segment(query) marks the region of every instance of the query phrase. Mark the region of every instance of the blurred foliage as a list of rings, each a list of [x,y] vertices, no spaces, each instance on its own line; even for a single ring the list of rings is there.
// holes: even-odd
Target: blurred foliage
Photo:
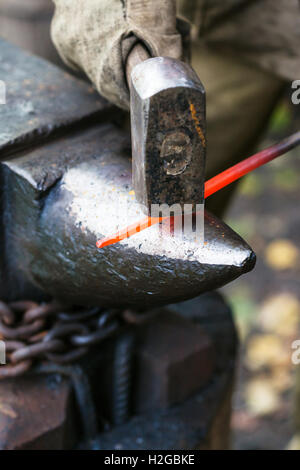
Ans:
[[[246,214],[241,216],[237,218],[236,217],[232,218],[227,218],[226,221],[227,224],[242,237],[248,240],[253,237],[256,232],[256,227],[257,219],[254,214],[248,213]]]
[[[249,340],[247,344],[246,359],[246,363],[248,368],[253,371],[259,370],[265,368],[269,366],[278,365],[278,361],[280,361],[280,364],[286,364],[286,358],[289,362],[290,356],[290,351],[286,351],[285,346],[279,336],[272,334],[254,334]]]
[[[250,244],[258,256],[258,262],[253,272],[224,288],[225,293],[233,310],[242,345],[241,375],[234,407],[233,424],[236,434],[236,448],[287,448],[300,449],[300,365],[296,366],[291,362],[292,342],[300,337],[299,325],[300,313],[300,235],[299,187],[300,177],[300,152],[298,148],[260,168],[243,178],[239,186],[236,197],[225,221]],[[260,147],[264,148],[300,128],[300,119],[296,115],[296,110],[291,107],[288,99],[284,99],[272,117],[267,138]],[[298,411],[294,411],[292,399],[293,395],[297,395]],[[294,428],[295,419],[297,423],[295,436],[292,440]],[[295,393],[295,378],[296,374],[298,387]]]
[[[280,403],[279,401],[279,397],[270,380],[266,378],[256,378],[249,381],[246,387],[245,392],[245,396],[246,402],[248,407],[251,412],[257,415],[266,415],[276,411]]]
[[[264,331],[273,333],[283,337],[287,337],[292,341],[297,334],[300,315],[300,302],[296,296],[289,292],[283,292],[279,293],[273,292],[275,293],[265,299],[260,307],[259,316],[256,320],[260,328]]]
[[[262,193],[263,191],[263,181],[260,175],[255,173],[251,173],[244,178],[242,180],[239,189],[240,194],[244,196],[252,197],[256,197]]]
[[[267,247],[264,254],[266,263],[273,269],[278,270],[283,270],[295,268],[299,266],[300,258],[300,252],[298,248],[294,243],[287,239],[277,239],[269,243]]]
[[[293,117],[292,109],[289,102],[284,100],[280,104],[276,109],[272,116],[271,117],[269,125],[269,132],[272,133],[280,133],[285,130],[288,130],[291,124]]]
[[[254,321],[257,308],[252,291],[246,284],[239,283],[238,287],[233,286],[230,292],[227,300],[231,307],[234,315],[237,328],[238,328],[239,336],[242,340],[245,339],[249,332]]]
[[[275,189],[277,189],[287,191],[294,191],[298,189],[299,187],[299,175],[291,168],[287,167],[274,172],[273,173],[272,177],[273,175],[272,181],[271,181]]]

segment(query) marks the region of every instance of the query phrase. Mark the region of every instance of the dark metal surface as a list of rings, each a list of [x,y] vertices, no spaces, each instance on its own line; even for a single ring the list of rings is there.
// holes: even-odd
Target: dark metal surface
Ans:
[[[92,87],[74,78],[67,73],[44,60],[32,55],[5,41],[0,38],[0,78],[6,85],[6,105],[0,106],[0,160],[19,149],[25,148],[53,135],[61,133],[74,126],[82,126],[88,122],[108,119],[112,106],[95,92]]]
[[[0,382],[0,395],[1,399],[0,412],[0,450],[25,450],[69,449],[75,446],[78,438],[74,421],[73,399],[71,382],[55,374],[51,376],[36,376],[33,380],[32,376],[25,376],[17,379],[10,379]]]
[[[190,66],[175,59],[159,57],[146,60],[134,68],[131,75],[131,123],[132,145],[133,184],[137,200],[145,206],[145,212],[151,214],[151,204],[169,204],[167,205],[179,204],[183,210],[184,204],[192,204],[194,211],[197,204],[203,203],[204,193],[206,134],[205,105],[205,91],[198,77]]]
[[[197,392],[212,379],[216,366],[215,349],[211,338],[203,328],[177,314],[170,313],[169,309],[160,309],[156,317],[147,322],[137,330],[135,373],[138,378],[138,386],[133,400],[135,415],[159,409],[165,409],[177,403],[181,403]]]
[[[207,382],[202,390],[197,392],[179,404],[162,409],[152,409],[147,413],[132,417],[127,423],[100,434],[97,440],[100,449],[114,450],[141,449],[152,450],[223,449],[228,448],[230,435],[230,417],[232,388],[237,354],[237,336],[234,325],[231,312],[219,295],[211,293],[183,303],[176,305],[176,310],[181,316],[194,318],[202,331],[209,339],[215,352],[215,365],[213,378]],[[166,378],[166,374],[162,373],[159,379],[163,382]],[[153,338],[153,347],[155,347],[155,338]],[[176,387],[175,381],[172,386]],[[155,351],[151,351],[154,356]]]
[[[125,423],[129,418],[132,408],[132,392],[133,370],[134,364],[133,360],[134,354],[135,332],[128,329],[119,338],[116,345],[114,353],[113,372],[113,405],[112,409],[113,415],[113,424],[117,426]]]
[[[42,364],[37,366],[30,378],[33,384],[37,385],[38,375],[48,375],[57,374],[63,379],[67,378],[71,380],[67,381],[73,388],[78,412],[80,420],[80,423],[76,422],[76,434],[79,435],[80,433],[82,438],[91,445],[94,438],[99,430],[99,426],[97,412],[93,395],[93,389],[90,378],[85,367],[80,364],[64,365],[49,363],[46,364]],[[67,411],[69,416],[74,422],[75,414],[75,410],[70,409]]]
[[[224,443],[228,441],[230,433],[229,427],[230,411],[230,399],[233,376],[233,371],[228,367],[227,371],[216,378],[205,391],[195,395],[179,405],[174,406],[168,409],[149,413],[145,415],[136,416],[122,426],[116,427],[109,432],[98,435],[98,444],[100,449],[107,450],[183,450],[201,449],[220,450],[228,447]],[[216,447],[210,437],[210,432],[220,433],[218,437],[221,445]],[[220,418],[222,406],[226,407],[226,417],[222,423]]]
[[[199,447],[221,448],[227,440],[229,420],[231,383],[236,355],[237,340],[230,311],[217,294],[210,294],[175,306],[177,314],[173,315],[168,308],[145,316],[145,323],[141,324],[142,315],[136,317],[138,323],[133,322],[130,330],[141,344],[135,350],[135,361],[145,363],[145,355],[148,355],[148,364],[162,363],[154,377],[151,367],[141,373],[137,369],[132,377],[130,371],[132,346],[132,339],[125,332],[112,340],[93,350],[77,364],[65,366],[50,363],[38,365],[29,375],[13,380],[0,381],[0,449],[63,449],[76,446],[80,437],[82,448],[133,449],[137,448],[156,449],[183,449]],[[143,397],[144,409],[151,412],[134,417],[136,405],[128,409],[128,404],[137,405],[136,398],[145,392],[145,373],[155,380],[156,389],[166,390],[169,398],[162,408],[159,402],[153,408],[153,399],[147,390]],[[203,380],[205,372],[201,364],[210,360],[207,356],[208,351],[214,351],[215,362],[210,374]],[[184,366],[197,377],[186,381]],[[179,317],[178,314],[195,319],[202,327]],[[167,340],[167,345],[159,344],[159,329]],[[190,357],[194,354],[199,366],[196,370]],[[174,353],[174,343],[179,344],[179,352]],[[117,367],[112,375],[113,357]],[[177,397],[175,407],[172,398]],[[215,436],[220,440],[217,446]],[[214,312],[214,322],[210,310]],[[222,411],[225,405],[226,416]],[[198,379],[198,387],[194,387]],[[76,309],[74,315],[79,315]]]

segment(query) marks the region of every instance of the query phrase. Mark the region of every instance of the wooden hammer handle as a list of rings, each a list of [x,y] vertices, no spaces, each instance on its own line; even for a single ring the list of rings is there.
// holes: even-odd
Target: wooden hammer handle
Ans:
[[[150,58],[149,52],[147,50],[142,44],[143,43],[137,43],[129,54],[127,59],[126,68],[126,75],[128,88],[130,89],[131,83],[131,73],[134,67],[140,63]]]

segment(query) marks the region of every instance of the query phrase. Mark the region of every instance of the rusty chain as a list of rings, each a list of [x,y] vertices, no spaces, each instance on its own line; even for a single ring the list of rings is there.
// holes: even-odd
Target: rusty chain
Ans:
[[[7,365],[0,365],[0,378],[14,377],[25,373],[38,361],[48,361],[60,364],[68,364],[76,361],[89,352],[91,346],[97,344],[114,335],[126,319],[123,312],[117,309],[105,310],[98,307],[88,309],[80,308],[67,308],[54,301],[47,303],[40,304],[30,301],[19,301],[6,304],[0,301],[0,340],[5,341]]]

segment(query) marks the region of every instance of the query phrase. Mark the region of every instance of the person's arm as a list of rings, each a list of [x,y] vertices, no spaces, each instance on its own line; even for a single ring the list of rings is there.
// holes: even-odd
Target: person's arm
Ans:
[[[176,0],[53,0],[56,8],[52,24],[52,38],[55,45],[62,58],[69,66],[83,70],[95,85],[101,95],[120,107],[127,109],[129,105],[129,95],[126,77],[126,62],[129,54],[137,43],[141,43],[147,50],[150,56],[167,56],[180,59],[182,55],[182,43],[180,34],[176,30]]]

